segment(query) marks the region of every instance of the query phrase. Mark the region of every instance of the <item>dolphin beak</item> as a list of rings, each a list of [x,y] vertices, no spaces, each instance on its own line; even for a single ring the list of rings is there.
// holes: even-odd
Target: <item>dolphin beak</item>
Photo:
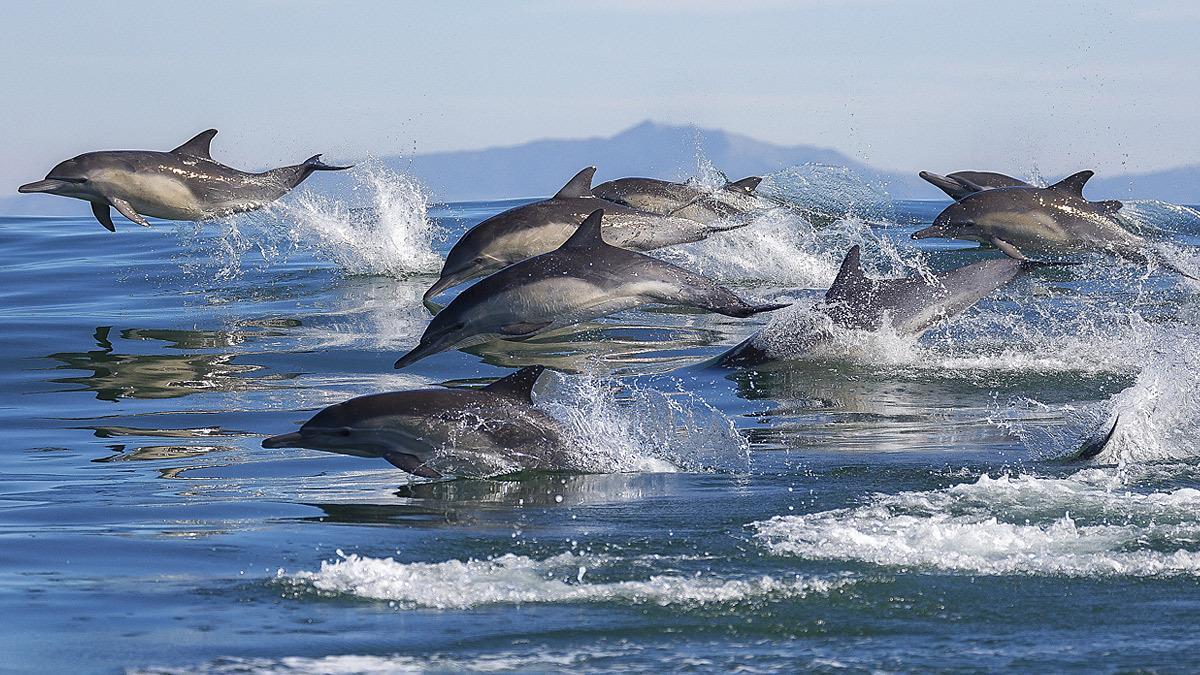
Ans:
[[[47,178],[47,179],[36,181],[23,185],[18,188],[18,192],[23,193],[36,193],[53,192],[67,184],[67,182],[60,180]]]
[[[422,342],[398,359],[394,365],[394,369],[401,369],[431,355],[441,352],[444,348],[431,343],[426,343]]]
[[[267,448],[278,448],[301,447],[302,436],[298,431],[286,434],[265,438],[262,442],[262,447]]]
[[[472,267],[449,274],[444,274],[424,293],[422,301],[424,305],[432,310],[435,305],[431,302],[433,298],[444,291],[459,285],[465,282],[483,275],[487,272],[476,267]]]
[[[937,238],[946,236],[946,232],[944,227],[936,225],[931,226],[913,233],[910,237],[914,240],[919,240],[927,238]]]

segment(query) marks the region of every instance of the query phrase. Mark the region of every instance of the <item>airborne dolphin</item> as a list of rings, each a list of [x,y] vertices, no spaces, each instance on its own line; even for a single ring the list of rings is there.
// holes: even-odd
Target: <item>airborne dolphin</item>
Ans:
[[[278,168],[260,173],[248,173],[220,164],[211,158],[210,145],[218,130],[208,129],[169,152],[132,150],[90,152],[59,163],[43,179],[19,187],[20,193],[47,193],[90,201],[95,218],[108,230],[115,231],[110,206],[135,223],[148,227],[145,216],[174,220],[203,220],[262,208],[286,194],[314,172],[343,170],[351,167],[325,165],[317,154],[300,164]]]
[[[532,405],[531,391],[544,367],[531,365],[480,389],[426,389],[361,396],[323,409],[295,432],[263,439],[264,448],[300,447],[362,457],[378,457],[409,473],[428,478],[441,478],[443,473],[467,470],[484,473],[497,470],[562,468],[563,438],[556,421]]]
[[[1017,178],[994,172],[974,171],[964,171],[954,172],[944,176],[926,171],[921,171],[918,176],[937,187],[953,199],[957,201],[965,197],[985,190],[1010,187],[1036,187]]]
[[[1027,253],[1061,253],[1095,251],[1106,251],[1125,258],[1145,262],[1145,240],[1121,227],[1114,218],[1122,204],[1118,201],[1089,202],[1082,194],[1084,184],[1094,175],[1092,171],[1080,171],[1046,188],[1012,187],[989,189],[966,196],[942,210],[931,226],[913,234],[912,239],[939,238],[970,240],[997,247],[1012,258],[1023,259]]]
[[[602,209],[596,209],[578,226],[576,232],[556,250],[511,265],[466,289],[432,319],[416,347],[395,362],[398,369],[442,351],[485,343],[496,339],[523,340],[544,332],[651,303],[692,307],[733,317],[743,317],[787,306],[783,304],[750,305],[722,286],[674,265],[606,243],[601,234]]]
[[[603,183],[593,188],[592,192],[595,196],[610,202],[657,214],[683,217],[703,223],[713,223],[734,218],[745,218],[764,208],[754,193],[763,178],[751,176],[737,181],[728,182],[720,188],[714,189],[693,183],[679,183],[649,178],[623,178]]]
[[[475,278],[485,276],[508,265],[554,250],[567,240],[586,216],[602,206],[606,213],[604,229],[607,241],[619,247],[643,251],[702,240],[713,233],[741,227],[748,223],[703,224],[686,218],[660,215],[601,200],[592,194],[591,184],[596,168],[588,167],[579,172],[551,198],[513,208],[484,220],[465,233],[449,252],[439,279],[425,293],[423,299],[427,306],[432,298],[443,291]]]
[[[861,250],[856,244],[845,256],[836,279],[816,309],[827,316],[837,326],[845,329],[875,331],[887,325],[900,334],[919,336],[935,324],[952,318],[1013,279],[1023,271],[1039,264],[1010,258],[998,258],[971,264],[938,274],[913,276],[899,279],[875,279],[867,277],[860,264]],[[752,366],[773,360],[767,334],[773,327],[769,325],[714,360],[714,365],[729,367]],[[828,332],[815,331],[810,335],[801,337],[814,347],[830,338]]]

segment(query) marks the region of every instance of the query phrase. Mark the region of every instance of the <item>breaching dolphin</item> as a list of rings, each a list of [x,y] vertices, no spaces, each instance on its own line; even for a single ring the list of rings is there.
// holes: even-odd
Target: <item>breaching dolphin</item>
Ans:
[[[926,171],[920,171],[919,176],[944,192],[953,199],[957,201],[965,197],[985,190],[1010,187],[1036,187],[1017,178],[994,172],[976,171],[964,171],[954,172],[944,176]]]
[[[442,351],[485,343],[496,339],[523,340],[547,331],[651,303],[692,307],[733,317],[745,317],[787,306],[783,304],[751,305],[712,281],[674,265],[606,243],[601,233],[602,209],[594,210],[568,240],[555,250],[509,266],[466,289],[432,319],[416,347],[395,362],[398,369]]]
[[[258,209],[280,198],[316,171],[338,171],[351,167],[325,165],[317,154],[300,164],[282,167],[259,173],[248,173],[220,164],[211,158],[210,145],[218,130],[208,129],[169,152],[132,150],[89,152],[59,163],[42,179],[19,187],[20,193],[47,193],[89,201],[97,220],[110,231],[116,231],[111,218],[110,206],[135,223],[148,227],[145,216],[174,220],[197,221]]]
[[[591,184],[596,168],[588,167],[579,172],[551,198],[513,208],[484,220],[466,232],[449,252],[439,279],[424,294],[423,299],[427,306],[432,298],[443,291],[475,278],[481,277],[514,263],[554,250],[567,240],[586,216],[602,206],[606,213],[604,229],[607,241],[619,247],[643,251],[702,240],[713,233],[741,227],[748,223],[730,223],[704,224],[685,218],[655,214],[601,200],[592,194]]]
[[[266,438],[261,444],[266,448],[306,448],[362,457],[378,457],[409,473],[426,478],[441,478],[444,471],[462,471],[465,467],[476,472],[502,470],[562,468],[563,437],[556,422],[532,404],[531,391],[544,366],[531,366],[520,370],[481,389],[426,389],[365,395],[326,408],[315,415],[296,432]]]
[[[714,189],[693,182],[679,183],[649,178],[623,178],[603,183],[591,189],[594,195],[607,201],[652,213],[663,215],[684,217],[699,222],[709,224],[731,219],[744,219],[763,209],[763,203],[753,194],[763,178],[751,176],[737,181],[727,182],[724,186]]]
[[[935,324],[952,318],[1013,279],[1024,270],[1042,264],[1008,258],[997,258],[971,264],[941,273],[896,279],[876,279],[867,277],[861,266],[861,249],[856,244],[846,255],[835,280],[816,309],[827,316],[836,327],[875,332],[886,325],[901,335],[919,336]],[[770,347],[770,333],[778,327],[771,324],[715,359],[711,364],[728,367],[754,366],[773,360]],[[814,347],[830,338],[826,331],[818,330],[809,335],[800,336],[801,343],[795,343],[794,336],[788,335],[788,350],[801,352],[807,347]]]
[[[1091,202],[1082,195],[1083,186],[1093,175],[1093,171],[1080,171],[1046,188],[1026,187],[1011,187],[988,189],[966,196],[942,210],[931,226],[912,234],[912,239],[939,238],[970,240],[997,247],[1009,256],[1020,259],[1031,253],[1068,253],[1104,250],[1125,258],[1145,262],[1145,240],[1121,227],[1114,218],[1122,204],[1116,200]]]

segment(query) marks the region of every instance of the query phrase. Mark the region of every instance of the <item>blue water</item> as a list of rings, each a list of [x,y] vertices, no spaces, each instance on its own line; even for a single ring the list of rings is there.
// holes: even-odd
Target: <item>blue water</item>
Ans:
[[[428,318],[419,301],[456,234],[516,201],[429,206],[403,177],[376,172],[350,196],[293,195],[278,210],[205,225],[159,223],[147,230],[122,221],[111,235],[89,217],[0,219],[0,429],[0,669],[20,671],[384,672],[398,670],[1015,670],[1188,670],[1200,651],[1200,470],[1196,287],[1169,273],[1095,258],[1076,268],[1038,270],[921,340],[857,335],[817,357],[750,372],[694,368],[761,327],[787,334],[788,315],[743,320],[660,309],[617,315],[562,336],[438,355],[399,373],[390,364],[416,340]],[[263,436],[292,430],[318,408],[354,395],[390,389],[486,382],[531,362],[556,369],[538,385],[537,403],[559,418],[596,473],[527,475],[428,483],[373,460],[258,445]],[[938,213],[938,202],[892,202],[871,190],[812,199],[828,216],[815,228],[799,216],[774,214],[751,227],[662,254],[754,297],[810,303],[832,279],[844,250],[861,241],[874,274],[948,268],[988,256],[948,242],[910,242],[907,235]],[[1129,205],[1123,215],[1186,264],[1200,229],[1195,211],[1147,202]],[[1112,446],[1090,463],[1064,459],[1116,413],[1122,421]]]

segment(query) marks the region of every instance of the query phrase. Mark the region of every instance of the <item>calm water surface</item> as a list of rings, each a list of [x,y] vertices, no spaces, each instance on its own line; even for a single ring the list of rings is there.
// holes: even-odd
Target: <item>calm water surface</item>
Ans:
[[[894,336],[852,335],[812,358],[751,372],[696,367],[764,325],[785,340],[804,312],[745,320],[666,310],[627,313],[528,345],[503,344],[435,356],[399,373],[390,366],[418,337],[428,316],[419,303],[450,243],[466,228],[515,201],[425,206],[402,178],[373,174],[346,202],[300,194],[276,211],[216,224],[101,230],[81,203],[78,219],[7,218],[0,221],[0,429],[0,670],[304,672],[627,669],[868,670],[1188,670],[1200,653],[1200,471],[1196,287],[1167,274],[1095,259],[1077,267],[1039,270],[917,342]],[[538,386],[537,403],[559,418],[595,473],[524,475],[427,483],[375,461],[302,450],[260,448],[262,436],[290,431],[320,407],[354,395],[418,386],[481,384],[532,362],[555,368]],[[828,286],[847,247],[863,241],[872,272],[897,275],[913,265],[945,270],[992,254],[908,239],[942,204],[844,200],[842,217],[814,229],[798,216],[772,213],[750,228],[662,255],[759,298],[811,303]],[[1152,202],[1126,206],[1127,218],[1186,264],[1200,228],[1195,212]],[[1063,459],[1116,413],[1121,420],[1113,446],[1090,464]]]

